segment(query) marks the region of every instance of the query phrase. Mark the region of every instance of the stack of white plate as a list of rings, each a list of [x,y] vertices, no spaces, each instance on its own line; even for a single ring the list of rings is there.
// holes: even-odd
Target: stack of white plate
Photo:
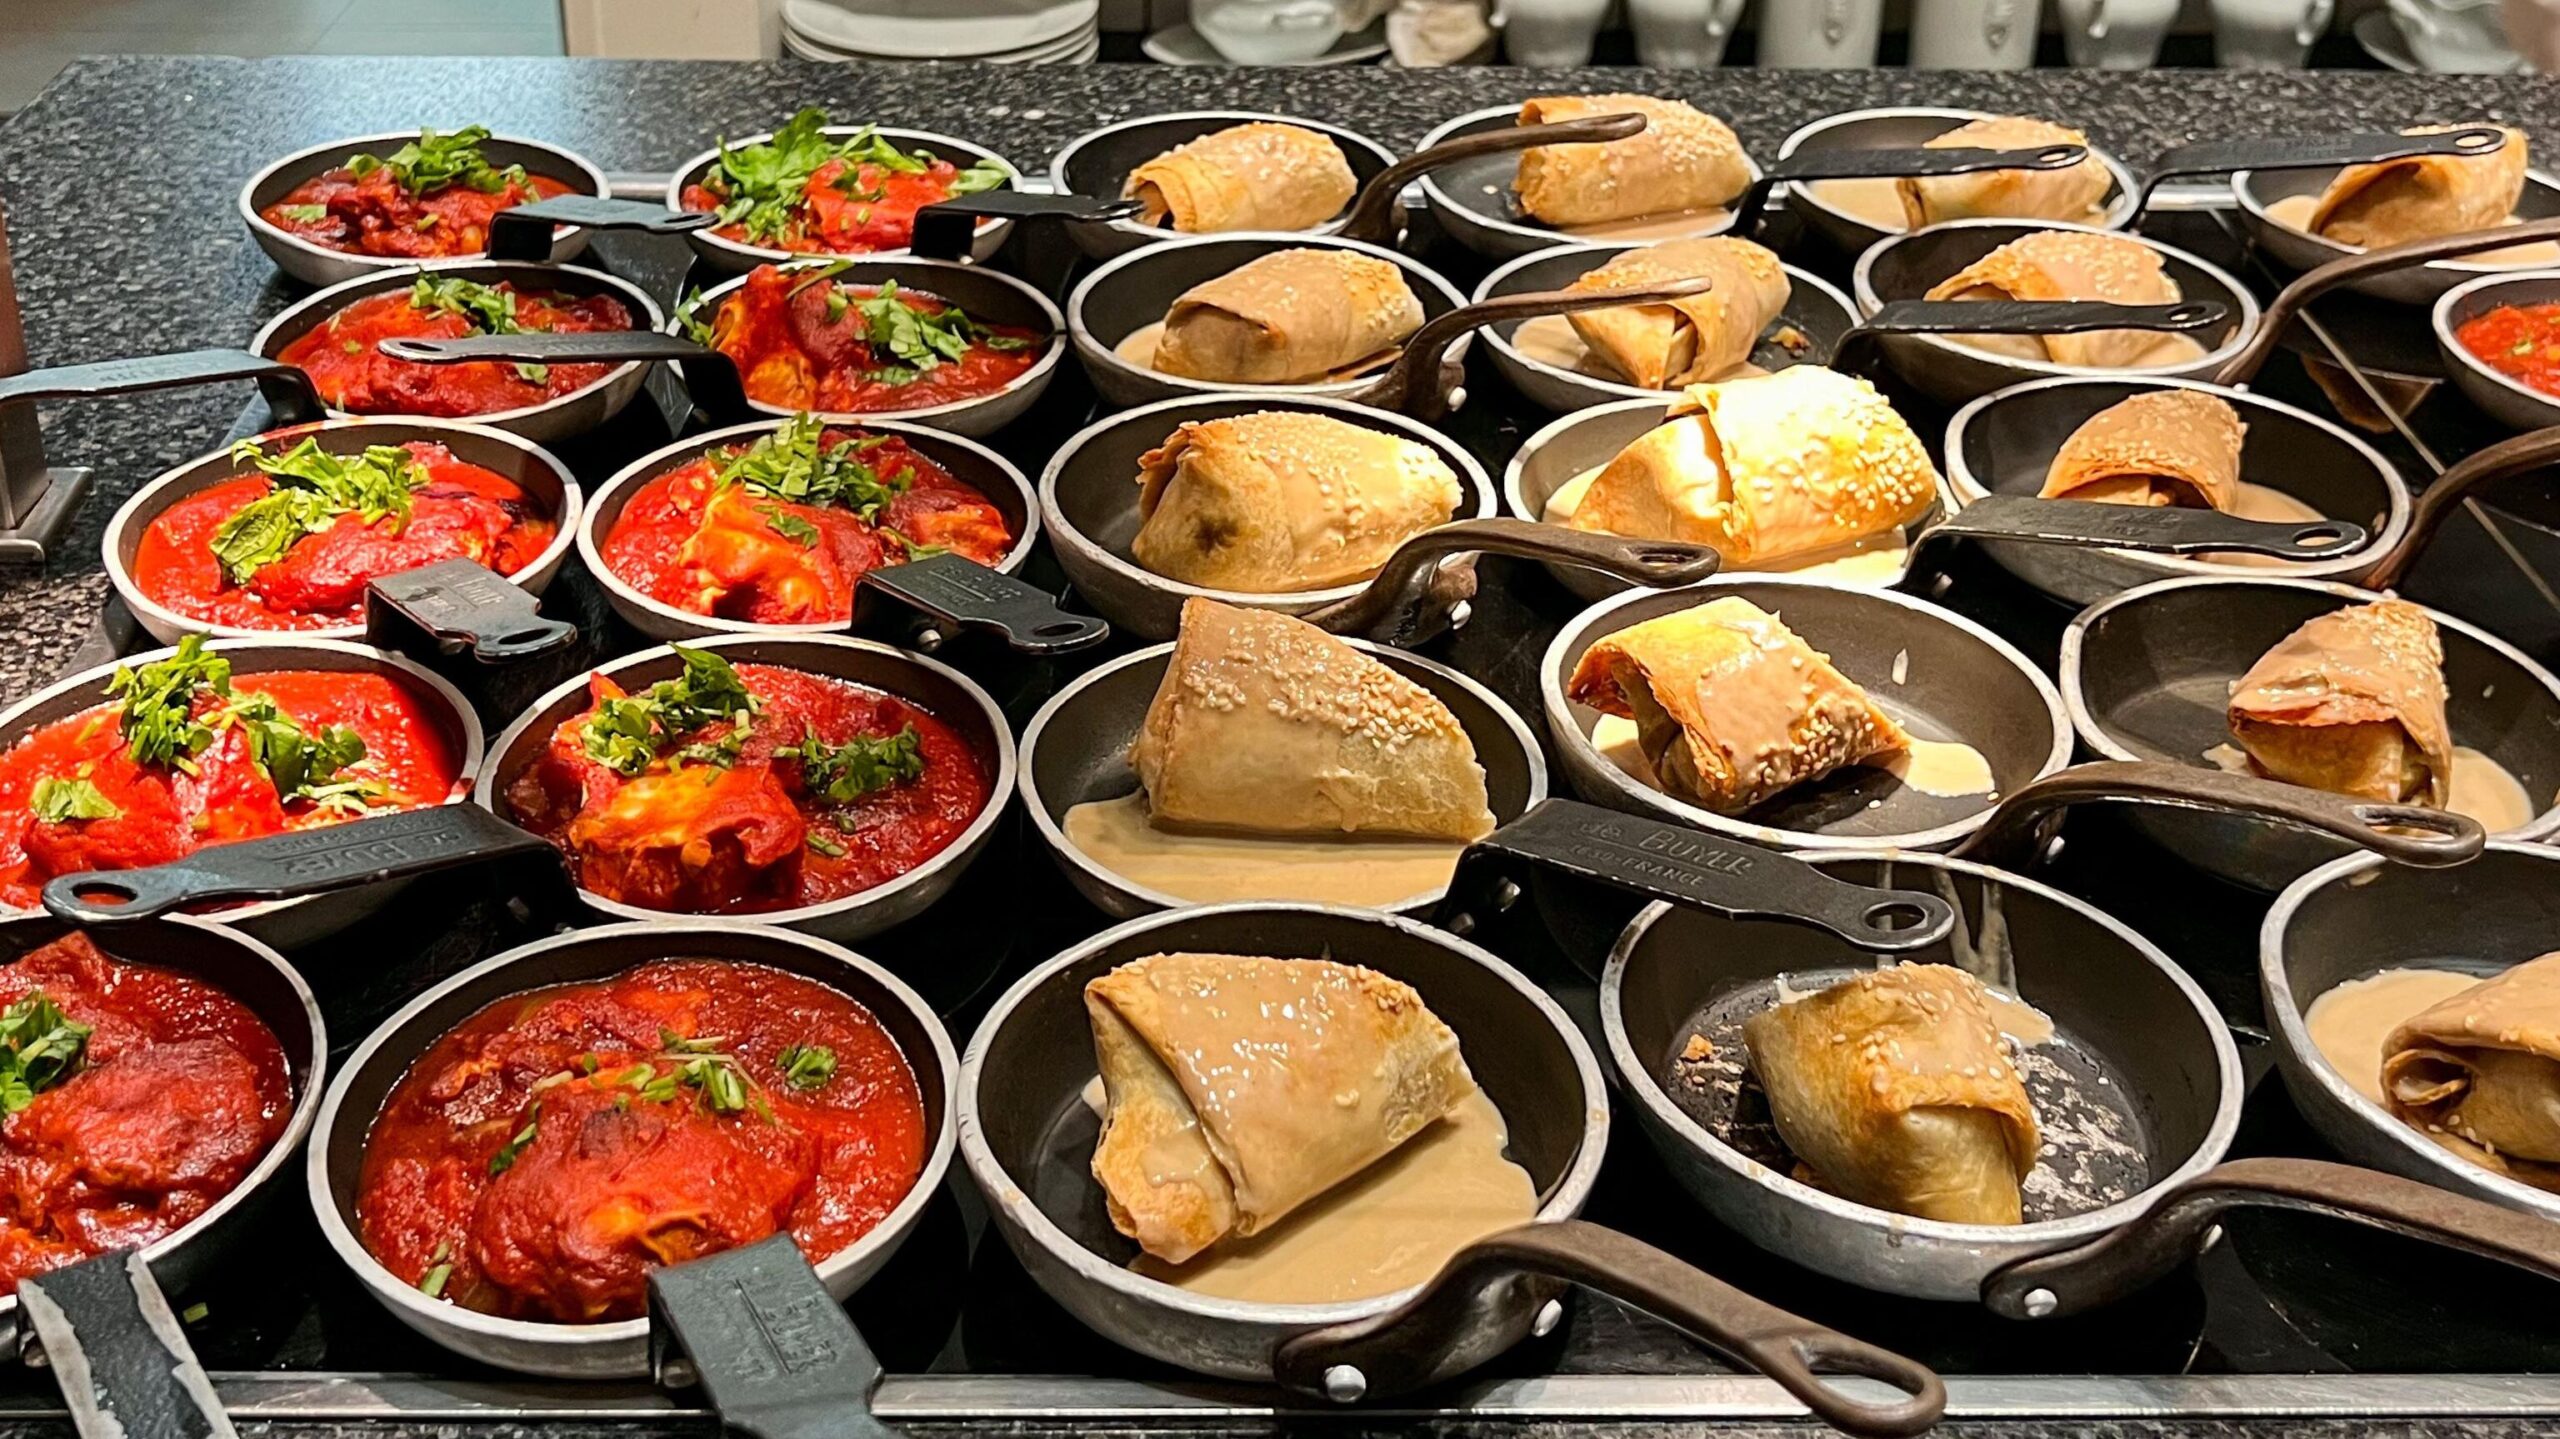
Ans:
[[[1003,63],[1085,63],[1097,58],[1100,48],[1098,28],[1099,0],[785,0],[781,11],[785,52],[801,58],[826,61],[965,61]]]

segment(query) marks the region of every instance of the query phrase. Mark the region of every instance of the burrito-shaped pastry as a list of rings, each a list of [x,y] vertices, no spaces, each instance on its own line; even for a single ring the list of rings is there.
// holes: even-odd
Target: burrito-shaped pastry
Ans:
[[[2075,164],[2060,170],[2004,169],[1925,178],[1903,177],[1895,183],[1909,228],[1967,218],[2008,218],[2086,221],[2096,213],[2114,181],[2094,151]],[[1972,120],[1925,142],[1924,148],[1960,148],[2009,151],[2039,149],[2060,144],[2089,145],[2088,137],[2080,131],[2031,117],[2000,116]]]
[[[1120,966],[1086,985],[1085,998],[1107,1105],[1091,1171],[1105,1190],[1113,1224],[1156,1258],[1180,1264],[1228,1235],[1251,1236],[1396,1149],[1471,1094],[1475,1087],[1456,1038],[1410,986],[1364,968],[1323,960],[1178,953],[1149,956]]]
[[[2406,1021],[2385,1041],[2382,1083],[2386,1104],[2396,1116],[2428,1133],[2460,1140],[2474,1161],[2544,1187],[2560,1189],[2560,951],[2540,956],[2449,997]]]
[[[1707,544],[1719,551],[1728,570],[1759,567],[1839,546],[1915,521],[1928,513],[1940,480],[1919,437],[1868,381],[1801,364],[1771,375],[1690,387],[1670,406],[1667,421],[1627,446],[1596,475],[1570,517],[1573,527],[1625,536]]]
[[[1822,1186],[1852,1201],[1914,1217],[1952,1223],[2013,1225],[2022,1222],[2020,1183],[2033,1167],[2042,1142],[2025,1086],[1978,980],[1951,965],[1903,964],[1862,975],[1753,1017],[1743,1025],[1750,1064],[1765,1090],[1779,1134]]]
[[[1186,291],[1170,307],[1154,354],[1153,367],[1168,374],[1224,383],[1285,384],[1314,382],[1357,370],[1390,354],[1424,322],[1423,308],[1396,263],[1352,251],[1305,248],[1272,252]]]
[[[2237,499],[2245,427],[2232,404],[2206,391],[2172,389],[2142,393],[2105,409],[2084,422],[2062,443],[2039,492],[2040,498],[2062,498],[2146,507],[2208,508],[2229,513]]]
[[[1307,230],[1333,220],[1353,198],[1357,182],[1346,158],[1332,139],[1303,127],[1274,122],[1252,122],[1220,130],[1177,146],[1136,167],[1125,180],[1122,195],[1142,202],[1141,224],[1166,224],[1183,233]]]
[[[1680,101],[1630,94],[1533,98],[1522,105],[1517,124],[1556,123],[1633,112],[1646,116],[1647,129],[1618,141],[1537,146],[1521,153],[1513,185],[1523,212],[1552,226],[1574,226],[1724,207],[1749,187],[1751,174],[1738,138],[1724,122]]]
[[[2341,244],[2366,248],[2381,247],[2417,239],[2478,231],[2505,224],[2521,195],[2528,162],[2528,141],[2522,131],[2501,127],[2508,139],[2500,149],[2477,156],[2423,156],[2345,167],[2331,181],[2317,201],[2309,221],[2310,232]],[[2404,135],[2438,133],[2469,126],[2422,126],[2403,130]]]
[[[2257,769],[2278,780],[2384,803],[2414,802],[2442,808],[2451,782],[2452,744],[2447,726],[2442,644],[2434,622],[2421,607],[2394,598],[2334,610],[2306,622],[2262,656],[2233,687],[2226,718],[2235,740]]]
[[[1139,564],[1166,578],[1206,588],[1257,593],[1294,592],[1354,583],[1372,576],[1390,553],[1414,534],[1449,520],[1465,494],[1457,477],[1435,451],[1422,444],[1314,412],[1256,412],[1184,425],[1141,459],[1140,527],[1132,546]]]
[[[2031,233],[1999,247],[1927,292],[1928,300],[2102,301],[2138,305],[2173,304],[2183,298],[2177,283],[2167,275],[2161,255],[2141,243],[2119,235],[2077,230],[2050,230]],[[2122,368],[2176,364],[2202,357],[2204,349],[2186,336],[2134,330],[2113,330],[2064,335],[1987,335],[1959,337],[1969,346],[2015,357],[2093,368]]]
[[[1716,379],[1748,360],[1763,330],[1783,312],[1792,288],[1777,255],[1750,240],[1714,237],[1663,242],[1623,252],[1568,284],[1570,291],[1606,291],[1645,288],[1683,279],[1706,277],[1713,288],[1681,300],[1575,313],[1567,317],[1582,341],[1632,385],[1659,390]]]
[[[1908,735],[1864,691],[1770,613],[1737,596],[1726,596],[1620,630],[1597,641],[1583,654],[1568,684],[1568,696],[1579,704],[1635,721],[1642,751],[1667,791],[1719,814],[1737,815],[1793,786],[1909,748]]]
[[[1194,597],[1185,602],[1178,640],[1129,758],[1146,791],[1151,821],[1181,827],[1292,835],[1384,834],[1471,841],[1495,828],[1482,770],[1464,728],[1436,695],[1304,620]]]

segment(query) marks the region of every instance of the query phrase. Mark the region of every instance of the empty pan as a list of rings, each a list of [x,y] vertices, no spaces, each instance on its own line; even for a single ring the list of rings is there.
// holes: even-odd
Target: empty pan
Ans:
[[[1993,118],[1988,112],[1932,107],[1877,107],[1834,114],[1801,127],[1781,142],[1779,161],[1821,152],[1923,146],[1930,140],[1973,120]],[[1872,182],[1819,181],[1789,185],[1786,200],[1814,231],[1850,256],[1889,236],[1906,231],[1890,181]],[[2132,221],[2137,209],[2135,180],[2130,170],[2113,155],[2092,145],[2091,150],[2110,172],[2111,184],[2091,222],[2107,229],[2122,229]]]
[[[1051,161],[1048,178],[1057,194],[1120,198],[1133,171],[1171,149],[1218,131],[1253,123],[1278,123],[1313,131],[1333,141],[1348,163],[1357,184],[1364,188],[1395,161],[1394,153],[1364,135],[1338,125],[1298,116],[1242,111],[1201,111],[1142,116],[1097,128],[1068,143]],[[1078,245],[1096,259],[1105,259],[1151,244],[1180,238],[1180,231],[1118,217],[1106,222],[1068,226]],[[1340,231],[1352,210],[1347,205],[1343,212],[1305,235],[1329,235]]]

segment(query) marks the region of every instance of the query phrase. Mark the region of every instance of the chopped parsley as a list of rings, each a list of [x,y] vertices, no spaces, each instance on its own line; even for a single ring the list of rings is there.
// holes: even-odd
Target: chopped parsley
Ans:
[[[777,751],[777,757],[791,756],[800,762],[803,785],[809,793],[839,805],[852,803],[869,794],[920,778],[927,769],[919,733],[911,723],[892,736],[858,737],[840,745],[828,745],[811,729],[797,747]]]
[[[47,776],[38,779],[31,788],[29,809],[40,820],[51,824],[78,820],[110,819],[121,817],[122,811],[88,778]]]
[[[857,199],[878,198],[861,177],[865,166],[887,173],[923,174],[937,159],[929,150],[904,151],[870,125],[841,140],[824,134],[828,116],[815,107],[803,109],[766,141],[732,148],[724,140],[700,183],[718,199],[716,214],[721,227],[735,226],[750,244],[787,240],[798,226],[810,183],[820,169],[835,161],[844,161],[844,174],[831,182],[840,192]],[[960,171],[951,185],[951,195],[965,195],[1001,187],[1012,177],[1006,169],[992,161],[982,161]]]
[[[79,1068],[92,1027],[69,1019],[42,990],[33,990],[0,1011],[0,1111],[15,1113],[28,1108],[38,1094],[70,1078]]]
[[[411,514],[411,493],[429,482],[426,470],[413,453],[403,446],[368,446],[359,454],[341,454],[323,450],[316,439],[306,438],[285,454],[268,454],[256,440],[243,440],[231,451],[235,464],[249,464],[272,479],[272,490],[223,520],[214,530],[209,544],[233,584],[246,584],[259,570],[280,560],[293,544],[343,514],[354,513],[367,525],[391,518],[395,534]]]
[[[673,646],[685,667],[680,677],[656,683],[640,694],[602,700],[581,728],[581,740],[587,755],[625,777],[641,775],[659,755],[689,734],[713,722],[729,721],[735,728],[716,745],[685,745],[681,757],[726,766],[733,762],[761,702],[748,691],[730,663],[716,653]]]
[[[226,729],[241,729],[253,762],[284,801],[308,800],[341,813],[362,814],[390,793],[379,781],[345,773],[368,753],[362,737],[349,726],[326,726],[313,733],[263,693],[234,693],[230,661],[206,652],[202,637],[190,635],[169,658],[135,668],[119,667],[108,685],[109,697],[121,697],[118,725],[135,763],[195,773],[194,759]],[[199,709],[200,698],[213,702]]]
[[[860,457],[887,440],[885,436],[861,436],[828,442],[825,422],[805,411],[746,447],[728,453],[714,479],[718,489],[740,484],[759,497],[793,503],[844,508],[870,524],[912,483],[912,472],[883,476]]]
[[[797,1090],[814,1090],[826,1084],[835,1074],[837,1060],[830,1047],[795,1044],[785,1048],[778,1057],[778,1065],[786,1082]]]
[[[378,170],[387,169],[404,190],[418,197],[457,184],[485,193],[498,193],[510,185],[528,186],[528,176],[521,165],[492,166],[479,147],[492,136],[486,126],[472,125],[450,133],[423,129],[419,139],[404,145],[387,158],[364,154],[351,157],[344,168],[360,179]]]

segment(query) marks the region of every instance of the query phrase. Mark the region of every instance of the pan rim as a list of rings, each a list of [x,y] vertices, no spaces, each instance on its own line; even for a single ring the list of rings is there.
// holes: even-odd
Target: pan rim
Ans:
[[[1463,217],[1463,226],[1504,236],[1510,241],[1529,240],[1535,249],[1551,248],[1582,239],[1567,231],[1547,225],[1525,225],[1459,201],[1438,183],[1438,171],[1424,173],[1416,182],[1434,215],[1445,216],[1454,213]],[[1518,116],[1521,102],[1479,108],[1453,117],[1428,131],[1413,153],[1430,149],[1489,119]],[[1732,203],[1724,207],[1722,221],[1691,234],[1666,238],[1698,239],[1731,233],[1737,213]],[[1757,184],[1763,174],[1757,162],[1744,147],[1740,152],[1750,181]],[[1698,108],[1684,96],[1661,96],[1653,98],[1675,99]],[[1723,116],[1701,110],[1729,127]]]
[[[1881,106],[1834,113],[1800,126],[1782,141],[1777,156],[1781,161],[1795,154],[1812,138],[1854,122],[1883,119],[1953,119],[1949,131],[1973,120],[2005,118],[1997,112],[1937,106]],[[2116,187],[2098,222],[2099,228],[2122,233],[2135,217],[2135,193],[2139,185],[2129,166],[2110,151],[2084,137],[2083,146],[2108,170]],[[1842,228],[1855,227],[1877,240],[1914,232],[1909,228],[1886,230],[1836,207],[1814,194],[1810,185],[1790,184],[1784,197],[1790,206],[1800,201]]]
[[[1089,145],[1120,132],[1167,121],[1220,120],[1236,124],[1279,123],[1321,133],[1338,143],[1347,140],[1364,148],[1383,170],[1395,164],[1398,154],[1364,133],[1330,121],[1272,112],[1209,109],[1153,113],[1099,126],[1070,140],[1052,156],[1046,175],[1054,194],[1073,194],[1066,175],[1071,160]],[[1149,244],[1242,233],[1283,233],[1296,237],[1337,235],[1349,216],[1351,204],[1346,204],[1342,212],[1312,230],[1279,232],[1183,232],[1121,218],[1104,222],[1106,228]]]
[[[2367,253],[2370,247],[2350,246],[2297,228],[2273,218],[2266,201],[2256,192],[2257,170],[2241,170],[2230,175],[2230,187],[2237,203],[2253,225],[2277,230],[2304,248],[2321,254],[2329,261]],[[2436,272],[2448,281],[2524,274],[2551,269],[2558,263],[2500,265],[2456,258],[2432,261],[2410,268]],[[2560,179],[2539,167],[2528,167],[2525,173],[2528,188],[2538,187],[2560,202]],[[2320,167],[2332,178],[2347,166]],[[2281,263],[2281,255],[2269,254]]]
[[[370,270],[398,269],[418,264],[414,258],[377,256],[320,246],[270,223],[258,214],[253,196],[279,172],[300,162],[333,152],[364,153],[371,147],[412,143],[421,139],[423,127],[331,139],[293,151],[262,166],[245,181],[237,193],[237,209],[261,245],[282,245],[308,263],[350,264]],[[562,161],[570,173],[549,178],[581,180],[591,186],[581,193],[599,197],[611,196],[611,183],[602,169],[581,155],[549,141],[523,135],[491,133],[487,142],[525,147]],[[582,252],[584,231],[578,226],[554,226],[551,253],[558,255],[563,245],[575,241]],[[476,256],[451,258],[487,259],[485,250]]]
[[[827,251],[795,252],[734,240],[703,229],[688,232],[685,239],[724,268],[811,258],[910,258],[914,246],[839,254]],[[1007,175],[1003,188],[1021,191],[1024,171],[1009,158],[984,144],[959,136],[894,126],[828,123],[819,127],[820,135],[843,140],[867,130],[907,148],[945,146],[979,155],[1001,167]],[[679,163],[670,173],[661,198],[669,213],[690,214],[682,202],[683,190],[719,159],[725,149],[740,149],[771,141],[779,130],[770,129],[731,141],[722,140]],[[1009,230],[1010,219],[980,218],[971,230],[973,247]],[[948,152],[936,149],[938,159]]]

